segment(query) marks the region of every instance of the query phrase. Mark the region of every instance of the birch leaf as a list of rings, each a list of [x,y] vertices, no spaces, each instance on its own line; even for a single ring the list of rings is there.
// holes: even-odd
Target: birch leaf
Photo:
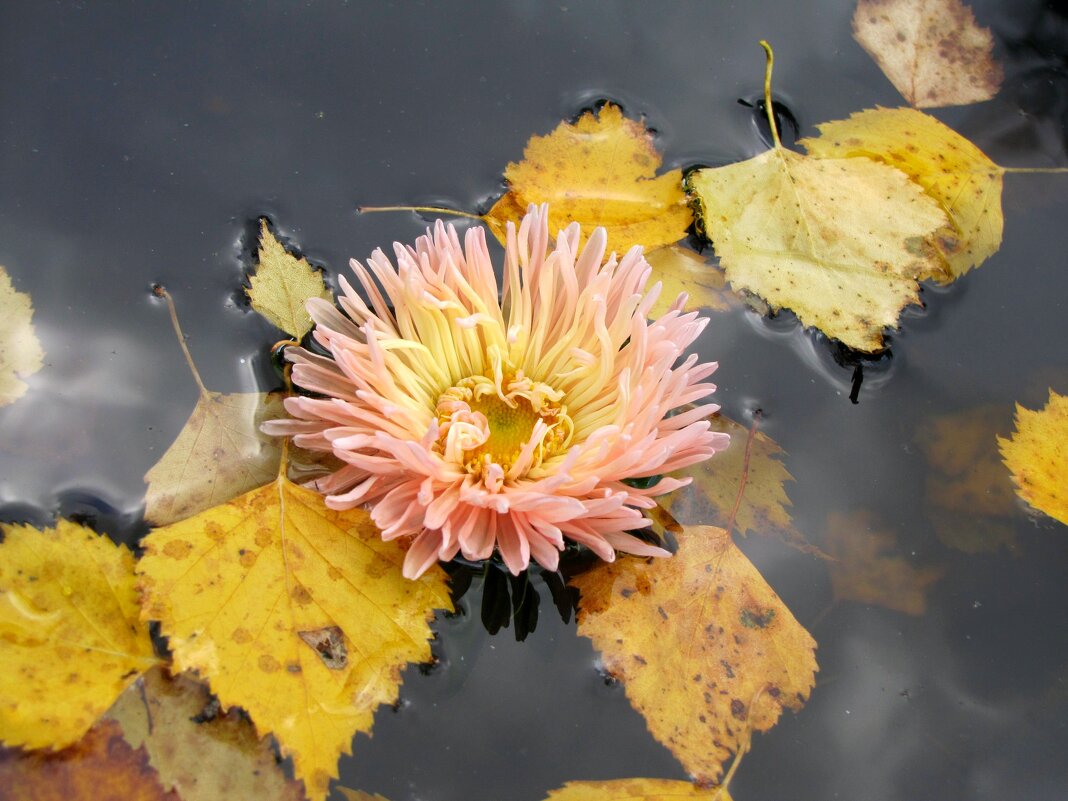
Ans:
[[[530,204],[550,203],[549,227],[552,234],[574,222],[581,223],[584,234],[601,225],[607,229],[609,250],[622,255],[636,244],[651,250],[681,240],[693,220],[683,189],[680,169],[656,175],[663,159],[654,146],[652,133],[640,122],[626,118],[618,106],[606,103],[598,112],[585,112],[575,123],[563,122],[547,136],[533,136],[526,145],[523,161],[507,165],[504,175],[510,190],[483,218],[502,242],[508,220],[518,223]]]
[[[0,265],[0,407],[12,403],[28,390],[24,379],[41,369],[44,352],[35,334],[32,322],[33,309],[29,295],[15,290],[5,269]]]
[[[645,255],[653,271],[650,283],[659,281],[663,284],[660,296],[650,312],[650,318],[655,319],[668,311],[681,293],[686,293],[688,298],[683,310],[709,309],[715,311],[725,311],[739,305],[736,296],[727,289],[725,276],[722,270],[711,264],[700,254],[676,244],[655,250]]]
[[[948,219],[948,225],[933,235],[932,244],[942,256],[943,267],[920,276],[944,282],[952,281],[983,262],[1000,248],[1004,223],[1001,202],[1005,169],[995,164],[975,145],[930,115],[909,108],[889,109],[878,108],[855,113],[849,119],[819,124],[820,137],[800,141],[812,156],[819,158],[865,157],[887,164],[906,174],[940,205]]]
[[[400,573],[405,551],[399,542],[382,542],[366,511],[336,511],[325,508],[322,496],[280,476],[270,484],[189,519],[151,532],[144,541],[145,555],[139,563],[145,619],[158,620],[169,641],[177,670],[195,670],[207,680],[224,707],[244,707],[261,734],[274,733],[284,755],[293,756],[295,770],[312,801],[324,800],[341,755],[349,753],[354,734],[370,731],[376,707],[396,701],[403,667],[431,659],[429,621],[437,608],[451,610],[444,573],[435,567],[419,581],[407,581]]]
[[[314,269],[305,258],[298,258],[288,252],[269,229],[266,220],[261,220],[260,241],[257,270],[249,277],[249,287],[247,291],[253,308],[274,325],[299,341],[312,329],[313,323],[305,307],[307,300],[318,297],[332,302],[332,294],[325,284],[322,272]]]
[[[133,558],[128,550],[80,525],[61,519],[55,527],[40,531],[24,525],[3,525],[0,546],[0,741],[29,748],[62,748],[78,741],[140,673],[157,664],[147,627],[139,622]]]
[[[569,782],[561,788],[551,791],[545,801],[671,801],[687,799],[698,801],[732,801],[730,796],[724,788],[702,788],[687,782],[673,780],[636,778],[604,781],[581,781]]]
[[[992,58],[993,38],[989,30],[978,25],[971,10],[959,0],[859,0],[853,20],[854,37],[874,59],[888,78],[911,105],[919,107],[936,107],[968,104],[988,100],[997,93],[1003,76],[1002,67]]]
[[[751,731],[768,731],[777,721],[784,707],[799,710],[812,690],[816,669],[814,641],[722,528],[686,527],[678,537],[679,548],[672,558],[647,561],[627,558],[599,565],[571,580],[579,590],[578,633],[591,639],[601,655],[605,670],[622,682],[629,701],[644,716],[652,736],[669,748],[687,771],[702,785],[719,780],[725,759],[748,746]]]
[[[1016,404],[1016,431],[1007,439],[998,437],[998,444],[1006,466],[1010,470],[1017,494],[1031,506],[1068,526],[1068,398],[1050,390],[1048,403],[1041,411],[1033,411]]]

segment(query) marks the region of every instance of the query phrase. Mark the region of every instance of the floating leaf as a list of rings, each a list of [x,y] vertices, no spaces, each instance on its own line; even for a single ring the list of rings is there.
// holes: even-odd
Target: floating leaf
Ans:
[[[546,801],[665,801],[679,799],[692,799],[708,801],[731,801],[730,795],[723,788],[702,788],[687,782],[673,780],[636,778],[604,781],[583,781],[569,782],[561,788],[550,792]]]
[[[0,265],[0,406],[10,404],[23,395],[27,388],[24,379],[41,369],[44,354],[32,324],[33,309],[29,295],[15,290],[5,269]]]
[[[968,104],[988,100],[997,93],[1003,76],[1002,67],[992,58],[993,38],[989,29],[978,26],[971,10],[958,0],[859,0],[853,20],[854,37],[874,59],[892,83],[911,105],[919,107],[936,107]]]
[[[1018,495],[1033,507],[1068,526],[1068,397],[1050,391],[1048,404],[1040,411],[1032,411],[1016,404],[1016,431],[1007,439],[998,437],[998,444],[1005,464],[1010,470]]]
[[[941,577],[943,572],[939,567],[915,567],[900,553],[895,534],[875,528],[871,514],[866,511],[856,511],[848,514],[830,513],[828,520],[828,530],[825,549],[836,560],[828,563],[835,600],[877,605],[893,610],[916,616],[926,613],[926,589]]]
[[[766,731],[776,723],[784,706],[798,710],[810,694],[817,668],[814,655],[815,643],[723,529],[688,526],[678,538],[679,548],[672,558],[647,561],[626,558],[594,568],[571,580],[580,592],[577,630],[599,649],[606,671],[621,681],[632,704],[645,718],[653,736],[671,750],[687,771],[703,784],[719,779],[724,761],[747,746],[751,731]]]
[[[0,741],[30,748],[61,748],[77,741],[141,672],[157,664],[147,629],[138,619],[138,600],[131,552],[81,525],[60,519],[56,527],[40,531],[24,525],[3,525],[0,546]]]
[[[651,282],[660,281],[663,285],[661,293],[649,316],[654,319],[667,312],[681,292],[689,295],[684,310],[709,309],[716,311],[725,311],[738,305],[737,297],[726,288],[726,280],[723,271],[708,262],[705,258],[691,250],[675,245],[654,250],[645,256],[653,271]]]
[[[206,687],[188,676],[169,677],[158,667],[146,673],[138,684],[126,691],[108,713],[108,717],[120,723],[124,737],[132,748],[144,748],[165,789],[178,791],[183,801],[301,801],[305,798],[300,784],[286,777],[268,740],[259,738],[248,720],[234,710],[213,716],[204,713],[211,708],[212,699]]]
[[[910,108],[888,109],[863,110],[844,120],[819,124],[820,137],[800,140],[812,156],[820,158],[868,157],[895,167],[918,183],[926,193],[936,200],[947,215],[949,225],[934,235],[931,242],[944,258],[944,267],[921,277],[947,282],[959,277],[994,254],[1000,247],[1004,222],[1001,204],[1004,169],[993,162],[975,145],[930,115]]]
[[[939,268],[939,257],[926,241],[948,221],[936,202],[899,170],[866,158],[814,159],[784,149],[771,119],[775,143],[772,150],[744,162],[693,172],[687,180],[697,200],[699,224],[711,239],[733,287],[761,295],[773,309],[791,308],[804,325],[816,327],[852,348],[871,352],[883,347],[883,329],[896,326],[898,315],[905,305],[918,302],[918,278]],[[765,90],[767,107],[771,109],[770,92],[771,58],[769,51]]]
[[[511,190],[483,217],[502,242],[507,221],[519,222],[530,204],[550,203],[550,232],[554,233],[575,221],[581,224],[585,235],[600,225],[607,229],[609,250],[621,255],[637,244],[648,250],[680,241],[693,221],[683,190],[681,171],[675,170],[656,176],[662,160],[654,145],[652,133],[640,122],[627,119],[617,105],[606,104],[597,112],[585,112],[575,123],[563,122],[550,135],[531,137],[524,151],[524,161],[507,165],[505,176]]]
[[[119,725],[112,721],[103,721],[74,745],[56,753],[41,752],[25,753],[0,749],[0,801],[184,801],[175,793],[164,790],[144,751],[132,748],[124,741]]]
[[[347,801],[387,801],[386,798],[378,794],[371,794],[342,787],[337,788]]]
[[[248,295],[253,308],[275,326],[298,340],[304,337],[313,327],[313,322],[305,306],[310,298],[321,298],[332,302],[332,294],[325,284],[322,272],[312,268],[306,259],[296,257],[289,253],[268,228],[266,220],[261,220],[260,241],[257,270],[249,277]]]
[[[435,566],[418,582],[402,578],[403,546],[397,542],[383,542],[365,510],[334,511],[326,508],[322,496],[279,476],[273,483],[189,519],[154,531],[144,540],[145,555],[138,565],[144,596],[144,618],[160,621],[179,670],[195,670],[205,677],[223,705],[245,707],[261,735],[273,732],[313,801],[324,799],[340,755],[347,754],[356,731],[370,731],[376,707],[396,701],[404,665],[431,659],[429,622],[435,609],[451,609],[444,573]],[[337,662],[308,640],[334,626],[343,634],[347,658]]]

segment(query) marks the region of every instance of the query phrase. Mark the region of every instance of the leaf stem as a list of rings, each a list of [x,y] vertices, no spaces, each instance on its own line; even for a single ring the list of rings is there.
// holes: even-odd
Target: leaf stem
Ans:
[[[764,85],[764,92],[765,108],[774,144],[776,149],[783,149],[776,123],[771,92],[771,81],[774,63],[774,55],[770,44],[765,40],[760,40],[759,44],[765,50],[766,58]]]
[[[747,439],[738,491],[736,497],[734,505],[729,516],[726,528],[728,537],[732,533],[748,479],[750,461],[753,442],[759,423],[762,411],[758,408],[753,414],[753,418]]]
[[[1037,174],[1055,174],[1068,173],[1068,167],[1027,168],[1023,167],[1002,167],[1004,173]]]
[[[208,391],[196,367],[188,347],[177,316],[176,308],[172,297],[163,285],[157,284],[151,289],[157,297],[163,298],[167,306],[175,334],[189,368],[201,393],[207,395]]]
[[[472,219],[481,221],[483,218],[478,215],[462,211],[440,207],[428,206],[357,206],[357,213],[409,211],[423,213],[442,214]]]

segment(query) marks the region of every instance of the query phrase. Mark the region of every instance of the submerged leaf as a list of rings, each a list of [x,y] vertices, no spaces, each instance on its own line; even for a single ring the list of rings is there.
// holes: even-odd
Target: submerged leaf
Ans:
[[[998,437],[998,444],[1005,463],[1012,475],[1018,495],[1034,508],[1068,526],[1068,398],[1050,390],[1048,403],[1041,411],[1032,411],[1016,404],[1016,431],[1007,439]]]
[[[289,253],[269,229],[265,220],[261,220],[260,239],[257,270],[249,278],[249,287],[247,291],[252,307],[274,325],[296,339],[300,339],[312,329],[313,322],[305,306],[310,298],[321,298],[332,302],[332,294],[326,286],[322,273],[312,268],[306,259],[296,257]]]
[[[40,531],[24,525],[0,525],[4,539],[0,545],[0,741],[33,748],[61,748],[77,741],[141,672],[157,664],[148,630],[139,620],[133,558],[127,549],[80,525],[60,519],[56,527]]]
[[[653,134],[640,122],[627,119],[617,105],[607,104],[597,112],[585,112],[575,123],[563,122],[547,136],[532,136],[525,149],[523,161],[509,164],[504,172],[510,190],[484,217],[497,237],[503,240],[506,221],[519,222],[529,204],[550,203],[550,230],[552,234],[574,222],[580,222],[585,236],[599,225],[607,228],[608,248],[621,256],[635,244],[649,250],[681,240],[693,220],[683,189],[681,171],[675,170],[656,176],[662,160],[653,143]]]
[[[551,791],[545,801],[665,801],[677,799],[694,799],[698,801],[732,801],[730,796],[724,788],[702,788],[688,782],[674,780],[637,778],[602,781],[579,781],[569,782],[561,788]]]
[[[178,670],[198,670],[225,707],[245,707],[261,735],[273,732],[313,801],[324,799],[340,755],[349,753],[354,733],[370,731],[376,707],[396,701],[404,665],[431,659],[429,622],[436,609],[452,610],[443,572],[435,566],[419,581],[408,581],[400,575],[405,550],[399,542],[383,542],[365,510],[327,510],[321,495],[280,477],[272,483],[187,520],[153,531],[144,541],[146,553],[138,565],[144,596],[143,618],[160,621],[163,633],[168,636]],[[340,630],[349,656],[334,664],[301,634],[333,628]]]
[[[708,262],[703,256],[683,247],[673,245],[652,251],[645,256],[652,269],[651,283],[659,280],[663,286],[659,298],[648,315],[654,320],[668,311],[675,302],[680,293],[687,293],[688,299],[683,310],[690,311],[705,308],[715,311],[725,311],[738,305],[737,297],[726,288],[726,279],[722,270]]]
[[[29,295],[15,290],[5,269],[0,265],[0,407],[12,403],[26,392],[27,386],[23,379],[41,370],[44,353],[34,331],[32,321],[33,309]]]
[[[911,105],[919,107],[935,107],[967,104],[988,100],[997,93],[1003,76],[1002,67],[992,58],[993,38],[989,29],[978,26],[971,10],[959,0],[859,0],[853,20],[854,37],[875,60],[888,78]]]
[[[672,558],[649,561],[628,558],[597,566],[571,581],[580,591],[578,630],[600,651],[605,669],[621,681],[630,701],[645,718],[653,736],[671,750],[688,772],[703,784],[718,780],[725,760],[747,747],[751,731],[766,731],[776,723],[784,707],[799,709],[809,696],[816,671],[815,642],[723,529],[688,526],[678,538],[679,550]]]

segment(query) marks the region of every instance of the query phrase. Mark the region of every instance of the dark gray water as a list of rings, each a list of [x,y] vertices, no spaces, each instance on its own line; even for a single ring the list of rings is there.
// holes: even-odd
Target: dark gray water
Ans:
[[[357,203],[432,203],[472,209],[499,192],[501,171],[529,139],[599,98],[612,98],[656,129],[668,166],[728,163],[764,150],[752,112],[736,101],[760,96],[763,37],[776,47],[776,88],[807,135],[816,123],[901,99],[850,35],[851,2],[582,3],[5,3],[0,9],[0,262],[32,300],[47,361],[24,400],[0,410],[0,501],[7,519],[93,511],[100,527],[128,540],[139,533],[144,474],[176,436],[198,397],[150,284],[161,281],[173,292],[205,383],[220,392],[272,387],[277,379],[263,353],[277,333],[244,306],[240,286],[256,217],[265,215],[332,275],[380,245],[415,239],[425,224],[411,214],[356,216]],[[1005,244],[984,266],[946,290],[925,291],[926,309],[908,313],[887,357],[865,367],[857,405],[849,401],[855,366],[836,364],[831,348],[785,315],[771,322],[745,310],[716,315],[700,348],[721,362],[719,400],[735,418],[761,407],[764,430],[786,449],[796,526],[818,545],[831,512],[867,509],[899,536],[902,553],[917,564],[944,567],[922,617],[833,600],[825,563],[755,537],[742,546],[820,645],[818,684],[807,707],[756,739],[730,790],[737,800],[1062,799],[1068,790],[1068,625],[1068,528],[1018,509],[1007,519],[1016,547],[990,554],[966,555],[940,542],[926,506],[921,426],[930,419],[991,403],[1005,410],[1001,433],[1009,433],[1013,402],[1039,408],[1049,387],[1067,393],[1068,176],[1018,175],[1005,179]],[[510,628],[490,637],[480,620],[478,584],[463,599],[468,614],[438,624],[441,665],[428,675],[409,669],[398,711],[380,710],[372,740],[360,736],[341,766],[343,783],[399,801],[538,800],[567,780],[684,776],[681,767],[649,736],[619,687],[604,684],[591,646],[552,612],[548,590],[536,579],[542,609],[536,630],[517,644]],[[995,101],[936,114],[1004,166],[1068,165],[1068,23],[1063,2],[972,2],[980,22],[993,27],[1008,77]]]

